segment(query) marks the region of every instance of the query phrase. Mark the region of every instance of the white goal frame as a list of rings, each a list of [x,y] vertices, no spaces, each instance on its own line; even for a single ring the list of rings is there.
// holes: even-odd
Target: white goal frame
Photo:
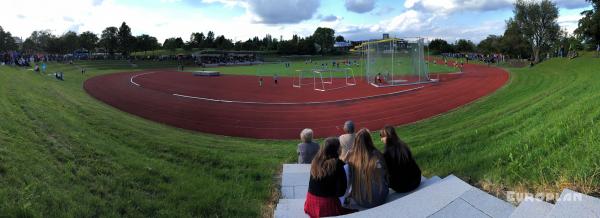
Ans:
[[[298,77],[294,79],[293,84],[293,88],[301,88],[308,85],[313,85],[313,89],[317,91],[323,91],[332,90],[358,85],[355,77],[354,72],[351,68],[343,68],[341,69],[325,69],[303,70],[296,70]],[[333,74],[336,72],[344,72],[345,86],[327,89],[325,84],[332,85],[334,80]],[[307,74],[311,74],[313,79],[312,83],[302,83],[306,79],[310,79],[310,76],[307,77]]]

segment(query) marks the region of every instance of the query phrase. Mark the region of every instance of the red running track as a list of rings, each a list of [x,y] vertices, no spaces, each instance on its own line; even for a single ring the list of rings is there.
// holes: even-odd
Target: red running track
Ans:
[[[118,73],[94,77],[84,82],[84,88],[89,94],[102,101],[119,109],[141,117],[180,128],[221,135],[268,139],[297,139],[302,128],[310,128],[314,130],[316,137],[336,136],[342,133],[341,127],[346,120],[353,120],[358,128],[366,127],[372,130],[380,129],[385,125],[403,125],[438,115],[471,102],[489,94],[503,86],[509,80],[509,74],[502,69],[477,65],[465,65],[464,74],[440,74],[441,83],[388,88],[376,88],[361,81],[357,81],[357,85],[343,88],[339,88],[339,84],[346,84],[342,79],[335,79],[329,89],[338,88],[324,92],[313,90],[312,84],[297,88],[292,88],[293,78],[279,78],[278,85],[273,85],[273,78],[264,78],[263,86],[259,88],[257,76],[194,77],[191,73],[185,73],[170,71],[150,71],[131,73]]]

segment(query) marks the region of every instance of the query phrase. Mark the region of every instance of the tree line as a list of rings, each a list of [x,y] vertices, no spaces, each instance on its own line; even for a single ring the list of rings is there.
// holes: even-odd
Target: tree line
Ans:
[[[262,38],[256,37],[243,41],[234,42],[223,35],[216,36],[214,32],[208,31],[206,35],[202,32],[196,32],[192,33],[189,40],[185,41],[180,37],[166,38],[162,44],[158,42],[157,38],[146,34],[133,36],[129,27],[124,21],[120,27],[111,26],[104,29],[100,35],[87,31],[80,34],[70,31],[58,36],[54,35],[48,30],[33,31],[31,35],[25,40],[20,49],[10,32],[5,32],[0,26],[0,51],[20,51],[31,54],[35,53],[68,54],[81,49],[91,52],[98,51],[112,55],[118,53],[127,56],[134,52],[145,52],[160,49],[174,50],[179,49],[190,51],[194,49],[200,50],[205,49],[251,51],[276,51],[282,54],[327,54],[333,52],[333,45],[335,40],[343,39],[342,35],[335,37],[334,29],[318,27],[311,36],[303,37],[295,35],[289,40],[283,40],[275,38],[268,34]]]
[[[506,21],[506,27],[503,35],[490,35],[486,38],[476,45],[469,40],[461,39],[454,44],[450,44],[446,41],[441,39],[435,39],[430,42],[429,47],[434,53],[464,53],[475,52],[487,54],[501,54],[508,55],[513,58],[526,58],[536,62],[542,61],[544,54],[554,54],[558,52],[562,49],[566,52],[569,50],[582,50],[586,49],[593,50],[597,48],[600,44],[600,0],[585,0],[592,4],[593,8],[582,12],[583,17],[579,22],[578,28],[571,35],[565,30],[561,30],[557,20],[559,15],[558,7],[555,3],[549,0],[536,1],[530,0],[517,0],[513,11],[515,15]]]
[[[26,53],[32,53],[41,52],[55,54],[66,54],[82,49],[92,52],[97,50],[111,54],[119,53],[126,56],[133,52],[145,52],[158,49],[174,50],[179,48],[189,51],[195,49],[199,50],[206,49],[250,51],[276,51],[281,54],[330,54],[335,52],[333,46],[335,42],[345,41],[341,35],[336,37],[334,29],[318,27],[311,36],[302,37],[295,35],[289,40],[277,39],[268,34],[262,38],[255,37],[242,41],[234,41],[222,35],[217,36],[213,31],[191,33],[189,40],[185,41],[180,37],[169,38],[160,44],[156,37],[145,34],[137,36],[132,36],[131,29],[124,21],[119,27],[112,26],[104,29],[100,35],[88,31],[80,34],[70,31],[58,36],[54,35],[48,30],[33,31],[31,35],[25,40],[20,48],[15,41],[10,32],[3,30],[0,25],[0,52],[19,50]],[[537,1],[533,0],[517,0],[514,7],[514,16],[506,21],[506,27],[503,35],[491,35],[477,44],[465,39],[458,40],[453,45],[442,39],[436,39],[430,42],[429,47],[434,53],[444,53],[461,52],[500,53],[515,58],[528,58],[538,62],[542,59],[544,54],[553,53],[562,48],[576,50],[587,49],[593,49],[600,44],[600,0],[585,0],[592,5],[592,9],[581,12],[583,17],[579,22],[578,27],[573,34],[569,34],[558,25],[558,6],[550,0]]]

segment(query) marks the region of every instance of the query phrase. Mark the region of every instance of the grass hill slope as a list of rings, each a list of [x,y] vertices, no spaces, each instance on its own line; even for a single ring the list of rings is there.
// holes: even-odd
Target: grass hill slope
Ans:
[[[49,65],[49,71],[65,71],[65,81],[58,81],[47,75],[39,75],[24,69],[0,66],[0,214],[27,217],[83,217],[106,216],[147,217],[155,216],[176,217],[208,216],[231,217],[261,216],[268,213],[266,208],[276,183],[273,178],[282,163],[295,161],[295,141],[265,141],[225,137],[185,131],[135,117],[106,105],[88,96],[82,88],[83,81],[92,76],[132,69],[103,66],[96,67],[91,63],[86,66],[88,73],[82,76],[73,65]],[[426,175],[446,175],[452,173],[493,190],[508,190],[551,191],[569,187],[589,193],[597,193],[600,186],[600,100],[600,58],[583,57],[574,60],[558,59],[548,61],[532,68],[511,69],[511,83],[493,95],[442,116],[399,128],[399,135],[412,146],[414,155]]]

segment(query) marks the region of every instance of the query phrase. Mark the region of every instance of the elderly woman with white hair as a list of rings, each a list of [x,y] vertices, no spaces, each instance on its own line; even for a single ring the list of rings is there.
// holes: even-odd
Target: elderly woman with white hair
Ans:
[[[302,143],[298,144],[297,152],[298,154],[298,163],[301,164],[310,164],[315,156],[319,149],[319,144],[314,142],[313,141],[313,130],[307,128],[301,131],[300,136]]]

